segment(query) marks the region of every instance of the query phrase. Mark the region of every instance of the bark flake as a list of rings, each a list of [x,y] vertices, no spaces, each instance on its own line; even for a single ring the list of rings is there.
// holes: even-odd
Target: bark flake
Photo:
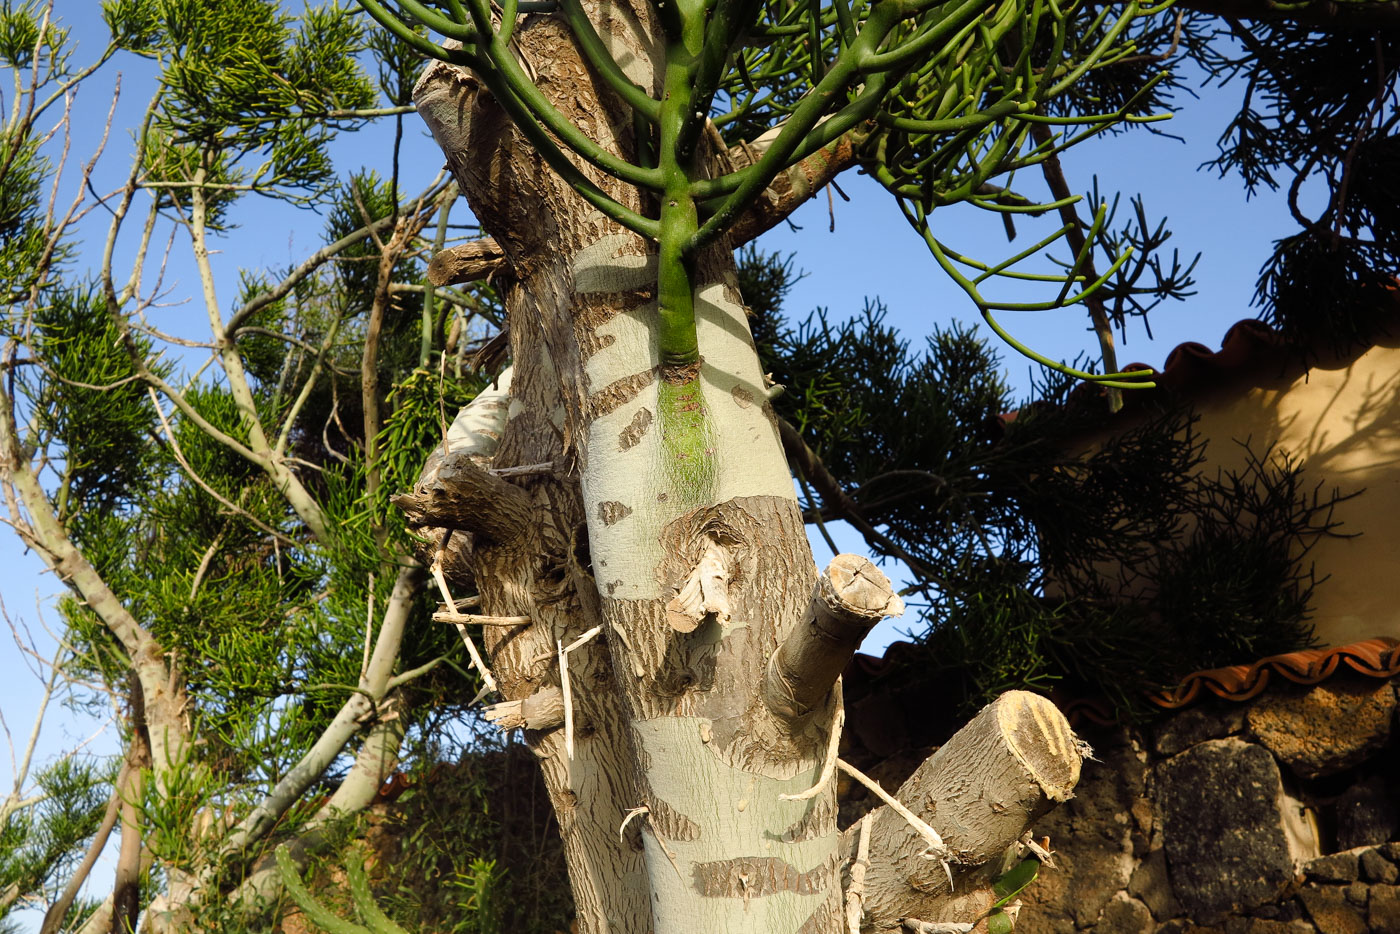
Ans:
[[[654,367],[616,380],[589,396],[587,400],[588,415],[592,418],[598,418],[615,410],[635,398],[641,391],[655,382],[658,376],[658,368]]]
[[[625,451],[633,447],[640,442],[652,423],[654,417],[652,411],[644,407],[639,409],[630,422],[619,434],[619,451]]]
[[[598,504],[598,516],[605,526],[611,526],[632,514],[632,508],[618,501],[603,501]]]
[[[821,837],[836,830],[837,808],[835,801],[829,797],[823,795],[812,799],[810,805],[798,820],[784,830],[779,839],[784,843],[791,844]]]
[[[833,867],[827,862],[802,873],[785,860],[774,857],[757,857],[750,856],[695,864],[693,874],[694,889],[704,897],[752,898],[769,896],[783,892],[793,892],[800,895],[818,895],[827,893]]]
[[[699,839],[701,832],[700,825],[663,800],[651,795],[648,802],[650,820],[654,829],[663,839],[686,842],[691,842]]]

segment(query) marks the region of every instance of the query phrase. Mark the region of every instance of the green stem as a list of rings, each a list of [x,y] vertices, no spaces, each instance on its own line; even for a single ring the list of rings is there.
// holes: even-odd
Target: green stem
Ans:
[[[690,190],[695,170],[693,151],[688,157],[679,150],[692,119],[695,54],[690,45],[698,46],[694,33],[703,28],[703,21],[681,2],[676,10],[681,22],[681,37],[669,43],[663,81],[663,99],[659,117],[660,142],[657,168],[663,180],[658,243],[658,307],[660,360],[664,370],[696,364],[700,359],[695,319],[693,258],[686,249],[699,225],[697,206]]]

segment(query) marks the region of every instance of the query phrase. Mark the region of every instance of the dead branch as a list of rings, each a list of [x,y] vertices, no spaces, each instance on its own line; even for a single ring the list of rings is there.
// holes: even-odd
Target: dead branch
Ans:
[[[502,731],[515,729],[548,730],[564,724],[564,707],[562,691],[559,687],[547,686],[521,700],[507,701],[485,707],[482,714]]]
[[[487,626],[503,626],[510,627],[530,625],[533,620],[527,616],[496,616],[480,614],[468,614],[449,612],[435,612],[432,617],[435,622],[442,622],[456,624],[473,624]]]
[[[465,243],[437,252],[430,261],[427,274],[429,282],[438,287],[480,280],[504,271],[506,267],[505,253],[494,238],[486,237]]]
[[[423,482],[412,492],[393,497],[392,502],[405,513],[410,526],[461,529],[502,544],[516,541],[532,523],[532,510],[529,496],[521,489],[479,467],[466,452],[453,452],[444,458],[435,476]]]
[[[860,934],[861,922],[863,915],[863,900],[866,875],[869,867],[869,854],[870,828],[873,821],[873,813],[867,813],[858,824],[856,855],[851,865],[850,874],[850,883],[845,893],[845,914],[847,934]]]
[[[130,678],[129,703],[132,734],[124,769],[126,784],[119,789],[122,831],[113,888],[113,905],[112,930],[134,931],[141,908],[140,897],[141,860],[142,856],[141,803],[144,772],[151,762],[150,740],[146,724],[144,692],[139,680],[134,675]]]
[[[482,676],[486,691],[497,692],[497,684],[490,669],[478,650],[465,625],[457,621],[456,627],[464,643],[473,664]],[[433,577],[451,615],[458,616],[456,605],[444,576],[442,561],[444,551],[440,550],[430,568]]]

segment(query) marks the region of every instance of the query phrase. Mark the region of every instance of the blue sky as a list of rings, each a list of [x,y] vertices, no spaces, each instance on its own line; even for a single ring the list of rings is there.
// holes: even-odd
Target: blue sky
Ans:
[[[1188,256],[1203,253],[1195,272],[1197,296],[1159,308],[1152,318],[1154,341],[1139,324],[1131,327],[1119,359],[1159,365],[1173,346],[1189,339],[1214,347],[1231,323],[1254,314],[1249,306],[1257,271],[1270,252],[1270,241],[1294,228],[1280,197],[1269,193],[1248,201],[1238,181],[1196,169],[1215,154],[1215,143],[1239,98],[1228,89],[1206,92],[1200,101],[1182,96],[1183,111],[1164,128],[1187,141],[1183,143],[1139,130],[1122,136],[1102,137],[1062,157],[1072,189],[1085,192],[1096,174],[1102,191],[1129,194],[1142,193],[1150,219],[1166,213],[1175,246]],[[823,306],[836,318],[859,313],[867,297],[879,297],[889,308],[888,320],[917,345],[933,325],[976,321],[976,308],[937,268],[922,241],[910,229],[892,200],[867,179],[850,173],[839,182],[853,201],[835,201],[836,231],[829,233],[826,197],[811,201],[792,217],[800,231],[781,225],[759,241],[762,249],[795,254],[795,265],[806,273],[790,294],[787,310],[795,318]],[[239,228],[221,241],[214,262],[228,306],[239,269],[288,265],[319,245],[322,219],[256,198],[245,198],[232,215]],[[100,192],[114,187],[127,165],[131,140],[124,129],[137,123],[153,80],[150,64],[127,56],[109,64],[79,92],[73,151],[84,159],[101,128],[119,74],[122,84],[112,138],[94,183]],[[60,586],[33,555],[25,555],[13,535],[0,534],[0,594],[11,619],[29,626],[43,647],[53,644],[42,630],[57,619],[45,606]],[[939,235],[967,253],[995,261],[1036,238],[1034,222],[1020,221],[1017,247],[1008,246],[999,218],[968,207],[940,210],[935,224]],[[1095,347],[1082,311],[1006,316],[1002,323],[1028,344],[1051,357],[1067,359]],[[22,747],[32,720],[39,682],[23,672],[23,656],[5,639],[0,639],[0,706],[16,747]],[[443,161],[415,116],[406,119],[401,189],[415,191],[427,186]],[[92,0],[58,0],[56,14],[69,22],[88,54],[96,54],[106,36]],[[88,739],[97,725],[51,708],[41,749],[45,758]],[[174,302],[194,297],[196,286],[187,241],[177,240],[166,285]],[[166,310],[162,323],[178,333],[207,334],[202,308],[189,301]],[[382,134],[349,138],[336,149],[338,169],[358,168],[365,152],[385,151]],[[106,216],[96,211],[84,229],[84,255],[99,256]],[[1002,353],[1014,386],[1027,390],[1031,364],[1006,347]],[[866,644],[876,652],[910,623],[884,623]],[[847,530],[838,537],[843,548],[863,553],[863,543]],[[89,747],[102,753],[116,748],[109,734]],[[0,779],[8,788],[9,758],[0,750]],[[831,556],[818,540],[813,544],[819,564]],[[1047,217],[1040,228],[1059,226]],[[1025,191],[1040,191],[1026,179]]]

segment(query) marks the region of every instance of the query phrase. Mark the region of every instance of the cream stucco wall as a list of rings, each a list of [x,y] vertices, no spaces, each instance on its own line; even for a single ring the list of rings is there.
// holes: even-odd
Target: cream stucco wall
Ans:
[[[1400,637],[1400,345],[1389,341],[1353,359],[1323,363],[1300,375],[1296,369],[1271,379],[1257,374],[1242,385],[1226,386],[1196,398],[1199,436],[1208,440],[1205,470],[1241,468],[1245,453],[1235,441],[1249,440],[1254,451],[1262,452],[1271,441],[1302,464],[1307,485],[1322,483],[1323,491],[1364,492],[1336,506],[1335,516],[1345,533],[1362,533],[1354,538],[1324,537],[1310,553],[1318,578],[1328,577],[1314,592],[1313,621],[1322,644],[1332,646],[1380,636]]]

